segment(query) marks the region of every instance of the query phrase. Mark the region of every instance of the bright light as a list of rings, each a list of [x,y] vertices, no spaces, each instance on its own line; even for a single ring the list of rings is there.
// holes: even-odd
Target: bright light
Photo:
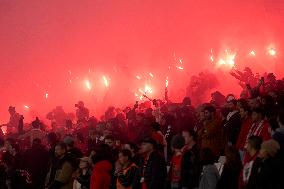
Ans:
[[[148,93],[152,94],[153,92],[152,88],[148,85],[146,84],[144,88],[144,92],[147,93]]]
[[[150,77],[152,77],[153,79],[154,76],[151,72],[149,73]]]
[[[210,58],[211,62],[214,62],[213,49],[210,50],[211,53]]]
[[[27,105],[24,105],[24,108],[27,110],[31,108]]]
[[[248,54],[251,56],[256,56],[256,54],[253,50]]]
[[[138,75],[135,77],[139,80],[141,80],[141,77]]]
[[[48,98],[49,94],[47,92],[45,95],[46,100]]]
[[[108,87],[109,86],[109,82],[106,76],[101,77],[103,78],[104,83],[105,87]]]
[[[92,87],[90,82],[87,78],[85,81],[85,85],[88,90],[91,90]]]
[[[268,50],[268,54],[271,56],[276,56],[277,53],[275,49],[273,48],[269,48]]]
[[[181,66],[176,66],[177,69],[181,70],[185,69]]]
[[[179,59],[179,61],[182,65],[183,64],[182,59]]]
[[[169,83],[168,79],[168,75],[166,78],[166,88],[167,88]]]
[[[218,65],[221,66],[221,65],[226,66],[230,68],[233,68],[235,65],[235,58],[236,54],[231,54],[227,51],[229,50],[225,50],[226,54],[225,53],[224,57],[220,58],[218,62]]]

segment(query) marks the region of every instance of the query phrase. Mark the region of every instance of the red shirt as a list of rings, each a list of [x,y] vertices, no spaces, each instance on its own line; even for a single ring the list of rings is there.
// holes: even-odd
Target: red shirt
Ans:
[[[246,142],[246,138],[249,132],[252,125],[252,120],[249,118],[247,118],[242,124],[240,133],[238,139],[236,146],[238,149],[243,150],[244,150],[244,149]]]
[[[175,155],[172,157],[171,166],[171,182],[179,183],[178,182],[180,181],[181,173],[181,168],[182,154],[177,154],[179,155]]]
[[[109,188],[111,184],[111,178],[112,164],[105,160],[100,162],[99,162],[95,164],[93,170],[90,183],[90,189],[109,189]]]

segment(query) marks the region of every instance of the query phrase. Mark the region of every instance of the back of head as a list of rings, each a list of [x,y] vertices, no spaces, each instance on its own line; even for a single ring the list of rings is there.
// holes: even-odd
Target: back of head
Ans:
[[[278,118],[277,118],[279,126],[282,126],[283,128],[284,124],[284,108],[283,108],[279,110],[278,114]]]
[[[207,111],[211,113],[216,113],[216,108],[212,105],[207,105],[204,107],[204,111]]]
[[[259,151],[261,147],[262,142],[262,138],[258,136],[253,136],[255,135],[251,136],[248,138],[248,142],[253,149],[257,151]]]
[[[179,150],[183,148],[185,144],[185,140],[183,136],[181,135],[176,135],[172,138],[171,143],[172,148],[177,149]]]
[[[106,161],[112,162],[112,156],[111,149],[108,145],[104,144],[100,144],[96,146],[94,150],[95,151],[95,155],[92,156],[92,163],[95,164],[101,161],[108,160]]]
[[[210,148],[203,148],[200,153],[200,155],[201,161],[203,165],[210,165],[215,163],[216,158],[214,154]]]

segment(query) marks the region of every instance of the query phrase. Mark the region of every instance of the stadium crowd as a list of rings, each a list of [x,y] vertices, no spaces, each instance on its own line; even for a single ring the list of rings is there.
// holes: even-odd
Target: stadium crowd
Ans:
[[[243,90],[239,98],[231,94],[225,96],[218,91],[211,94],[211,101],[193,108],[190,97],[185,97],[182,103],[172,103],[168,101],[157,100],[147,101],[124,109],[109,107],[103,116],[99,119],[89,115],[89,111],[81,100],[77,105],[75,118],[64,112],[63,107],[57,107],[46,116],[51,121],[50,128],[37,118],[31,124],[25,125],[23,116],[16,112],[15,107],[9,107],[10,121],[5,125],[7,132],[0,137],[1,158],[0,171],[0,189],[126,189],[279,189],[284,188],[284,135],[284,80],[279,80],[271,73],[261,78],[257,78],[258,82],[252,81],[256,79],[248,69],[243,72],[232,73],[240,82]]]

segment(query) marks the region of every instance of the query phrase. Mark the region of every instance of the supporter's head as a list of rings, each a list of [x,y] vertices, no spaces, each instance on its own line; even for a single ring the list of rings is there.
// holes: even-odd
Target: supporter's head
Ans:
[[[35,138],[32,143],[32,147],[35,148],[41,146],[42,142],[41,139],[37,138]]]
[[[214,154],[210,148],[203,148],[200,153],[200,158],[202,165],[211,165],[215,163],[215,160],[216,158]]]
[[[91,157],[93,165],[94,165],[99,162],[102,161],[106,160],[110,162],[112,162],[112,154],[111,149],[108,145],[104,144],[99,144],[101,145],[96,146],[94,150],[94,155]]]
[[[37,120],[36,120],[32,122],[32,127],[35,129],[39,129],[40,127],[40,122]]]
[[[154,132],[161,131],[161,127],[159,123],[158,122],[154,122],[152,123],[151,124],[152,129]]]
[[[79,101],[76,105],[75,103],[75,107],[79,108],[83,108],[84,106],[84,102],[83,101]]]
[[[276,82],[276,78],[274,74],[273,73],[269,73],[267,76],[267,82],[273,83]]]
[[[67,148],[67,150],[69,150],[73,148],[74,148],[74,144],[75,144],[73,137],[69,136],[66,136],[64,139],[64,143],[66,144]]]
[[[183,100],[182,104],[185,106],[190,106],[191,104],[191,99],[189,97],[185,97]]]
[[[121,149],[122,147],[122,143],[120,139],[115,139],[114,144],[115,142],[115,148],[117,149]]]
[[[182,131],[182,135],[185,141],[185,145],[194,144],[192,143],[197,142],[197,133],[193,130],[189,129],[191,130],[184,130]]]
[[[107,135],[104,140],[104,143],[110,147],[110,148],[114,148],[115,146],[114,136],[110,135]]]
[[[264,119],[265,114],[263,109],[261,108],[256,108],[252,110],[252,121],[254,122],[258,122]]]
[[[171,143],[171,147],[175,150],[180,150],[184,147],[185,143],[185,138],[181,135],[176,135],[172,138]]]
[[[7,138],[5,141],[4,148],[5,146],[6,151],[10,152],[12,154],[18,152],[19,152],[20,149],[19,146],[13,138]]]
[[[272,97],[268,95],[265,95],[261,97],[261,102],[262,106],[264,106],[266,108],[270,108],[274,106],[274,101]]]
[[[8,111],[10,114],[11,115],[15,114],[16,112],[16,111],[15,107],[11,106],[9,106]]]
[[[152,138],[145,138],[142,142],[141,144],[141,148],[139,152],[142,154],[146,155],[151,153],[152,152],[153,152],[157,145],[156,141]]]
[[[57,142],[58,141],[56,133],[52,132],[50,133],[48,133],[47,138],[48,143],[51,145],[55,145]]]
[[[55,156],[60,159],[63,157],[64,157],[64,156],[67,152],[67,147],[65,143],[63,142],[59,142],[55,147]]]
[[[228,165],[230,167],[234,167],[241,168],[242,164],[241,159],[239,152],[236,148],[232,146],[228,146],[226,149],[225,153],[226,157],[226,165]]]
[[[244,119],[249,118],[247,117],[251,115],[251,111],[249,107],[250,106],[240,106],[239,109],[240,115],[242,119]]]
[[[82,157],[84,158],[80,158],[79,168],[83,170],[84,169],[89,169],[90,167],[90,163],[91,161],[89,157]]]
[[[206,120],[211,120],[215,117],[216,111],[215,107],[211,105],[209,105],[205,107],[204,110],[204,115]]]
[[[248,101],[249,105],[251,109],[258,108],[260,105],[260,103],[257,98],[250,98]]]
[[[246,90],[242,90],[240,96],[241,99],[248,99],[249,97],[249,92]]]
[[[228,101],[227,102],[226,108],[227,107],[232,111],[236,109],[237,105],[237,100],[233,99]]]
[[[226,120],[227,117],[231,110],[229,108],[225,107],[223,108],[222,108],[220,112],[222,120]]]
[[[253,155],[260,150],[262,141],[262,138],[258,136],[250,136],[248,139],[248,141],[245,147],[247,152],[252,156]]]
[[[132,156],[132,154],[130,150],[124,149],[120,151],[119,154],[119,160],[118,158],[119,163],[123,166],[127,165],[131,162]]]
[[[138,150],[138,148],[136,144],[132,142],[128,142],[126,143],[125,143],[123,148],[131,151],[132,153],[133,156]]]
[[[284,126],[284,109],[283,108],[279,110],[277,118],[277,123],[278,121],[279,126],[283,128]]]
[[[261,144],[261,148],[260,150],[259,157],[263,158],[261,159],[266,159],[275,157],[279,150],[280,150],[280,146],[278,142],[272,139],[271,140],[265,141]]]

